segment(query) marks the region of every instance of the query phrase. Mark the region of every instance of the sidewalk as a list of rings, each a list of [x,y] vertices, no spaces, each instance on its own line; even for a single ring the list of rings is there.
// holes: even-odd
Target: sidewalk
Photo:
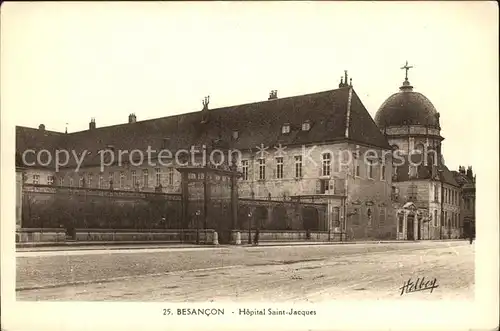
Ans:
[[[92,241],[56,242],[20,243],[16,243],[16,251],[30,251],[83,250],[102,250],[137,249],[167,248],[171,249],[196,248],[207,248],[207,249],[219,247],[261,247],[284,246],[300,246],[323,245],[381,244],[395,244],[412,243],[429,242],[429,240],[415,241],[399,240],[390,240],[386,241],[293,241],[267,241],[261,242],[257,245],[249,244],[243,241],[241,245],[220,245],[198,244],[186,243],[158,241],[104,241],[100,242]],[[448,240],[432,240],[435,242],[460,241],[465,239],[450,239]]]

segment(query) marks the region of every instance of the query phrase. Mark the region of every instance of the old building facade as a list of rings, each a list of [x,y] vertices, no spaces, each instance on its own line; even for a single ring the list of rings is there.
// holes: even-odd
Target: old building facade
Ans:
[[[451,171],[446,167],[442,153],[442,143],[444,139],[441,135],[440,115],[430,101],[422,94],[414,91],[408,79],[408,71],[411,67],[407,65],[401,69],[406,69],[406,76],[399,92],[392,95],[382,104],[375,117],[375,121],[387,138],[390,145],[395,152],[393,166],[393,183],[394,205],[398,221],[397,225],[398,239],[428,239],[459,238],[462,234],[463,223],[461,213],[462,190]]]
[[[277,91],[272,91],[267,101],[214,109],[209,108],[209,96],[204,99],[201,111],[138,122],[135,114],[130,114],[127,123],[100,128],[92,118],[88,130],[72,133],[47,131],[42,124],[38,129],[16,127],[16,149],[23,175],[22,182],[28,184],[121,191],[155,192],[166,194],[182,194],[181,167],[210,164],[221,168],[229,166],[235,158],[239,176],[236,195],[243,201],[273,201],[326,204],[326,215],[314,230],[345,234],[348,239],[390,239],[413,240],[458,237],[464,222],[462,189],[442,160],[439,115],[428,99],[414,91],[407,78],[402,87],[381,106],[374,121],[362,103],[345,73],[337,89],[286,98],[278,98]],[[429,164],[415,166],[409,161],[416,161],[429,154]],[[62,164],[48,154],[59,155]]]

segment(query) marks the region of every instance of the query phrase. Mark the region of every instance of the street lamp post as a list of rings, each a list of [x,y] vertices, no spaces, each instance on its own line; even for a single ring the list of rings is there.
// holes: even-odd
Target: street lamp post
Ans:
[[[200,210],[197,210],[195,214],[196,218],[197,230],[196,243],[199,244],[200,240],[200,236],[199,219],[199,215],[201,214]]]
[[[248,214],[248,244],[251,244],[252,243],[251,236],[251,226],[252,214],[250,211]]]
[[[443,171],[442,169],[438,169],[438,171],[440,174],[439,179],[440,177],[441,187],[441,204],[440,202],[441,208],[441,215],[439,225],[439,235],[441,240],[442,238],[442,228],[444,220],[444,185],[442,175]]]

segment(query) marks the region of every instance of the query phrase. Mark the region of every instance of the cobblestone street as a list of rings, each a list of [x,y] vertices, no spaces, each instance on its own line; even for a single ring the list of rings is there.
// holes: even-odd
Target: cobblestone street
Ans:
[[[195,301],[224,301],[317,302],[335,299],[431,299],[456,299],[474,300],[474,246],[464,241],[448,242],[415,242],[411,243],[250,247],[186,248],[170,248],[29,252],[17,252],[17,300],[152,301],[190,302]],[[414,281],[423,277],[427,280],[437,279],[438,288],[401,295],[401,286],[410,279]]]

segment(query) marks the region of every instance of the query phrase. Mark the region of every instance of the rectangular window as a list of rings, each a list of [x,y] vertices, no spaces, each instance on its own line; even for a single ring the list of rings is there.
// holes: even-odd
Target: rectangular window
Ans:
[[[448,213],[446,210],[444,213],[444,226],[447,226],[448,224]]]
[[[161,170],[160,168],[156,168],[155,171],[155,182],[156,182],[155,186],[157,187],[161,186]]]
[[[40,176],[38,174],[34,174],[33,177],[33,184],[39,184],[40,180]]]
[[[434,187],[434,201],[437,202],[439,201],[439,186],[436,184]]]
[[[174,168],[170,167],[167,171],[168,171],[167,175],[168,175],[167,179],[168,181],[168,185],[173,185],[174,179]]]
[[[137,182],[137,178],[136,171],[134,170],[131,171],[132,179],[132,188],[135,189],[138,183]]]
[[[84,187],[85,183],[84,176],[82,175],[79,180],[79,187]]]
[[[49,175],[48,177],[47,175],[47,185],[53,185],[54,183],[54,176]]]
[[[149,186],[149,173],[148,169],[143,169],[143,187],[146,188]]]
[[[383,181],[385,180],[385,176],[386,168],[385,164],[381,164],[381,178],[379,178]]]
[[[69,187],[73,187],[73,178],[70,177],[69,180]]]
[[[360,167],[358,159],[355,159],[354,162],[355,172],[355,176],[359,177],[360,175]]]
[[[87,187],[90,188],[92,187],[93,175],[92,173],[89,173],[87,177],[88,184]]]
[[[110,188],[113,182],[114,184],[114,174],[113,172],[109,172],[108,180],[109,186]]]
[[[282,132],[283,134],[287,134],[290,133],[290,125],[288,124],[286,124],[282,126]]]
[[[398,224],[399,222],[398,232],[403,232],[403,227],[404,215],[402,214],[398,214]]]
[[[322,176],[330,176],[331,170],[331,154],[329,153],[325,153],[322,157]]]
[[[295,178],[302,178],[302,156],[295,156]]]
[[[436,226],[438,225],[437,210],[434,210],[433,225]]]
[[[323,194],[328,193],[330,186],[330,181],[327,179],[320,179],[320,193]]]
[[[282,179],[283,177],[283,157],[277,157],[276,160],[276,178],[278,179]]]
[[[259,159],[259,180],[265,180],[266,176],[265,171],[266,170],[265,163],[265,159]]]
[[[368,165],[367,174],[369,179],[373,179],[373,160],[368,160]]]
[[[101,174],[99,175],[98,188],[102,189],[103,187],[103,175]]]
[[[248,160],[242,160],[242,180],[247,181],[248,179],[248,166],[249,168]]]

